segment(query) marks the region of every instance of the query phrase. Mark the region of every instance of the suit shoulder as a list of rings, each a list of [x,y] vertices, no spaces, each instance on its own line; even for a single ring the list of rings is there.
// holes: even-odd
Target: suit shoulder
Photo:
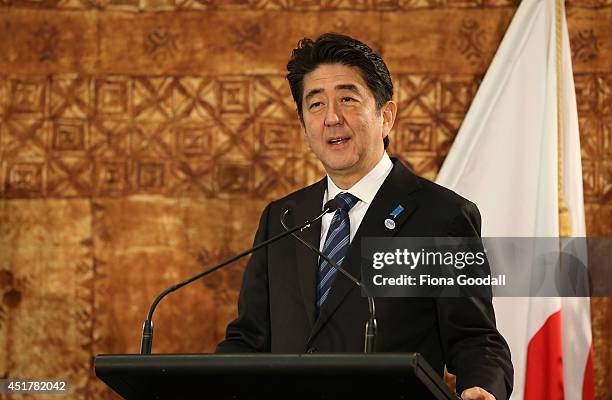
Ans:
[[[421,189],[420,194],[424,199],[435,204],[437,206],[443,206],[449,208],[457,208],[476,207],[474,203],[458,194],[452,190],[431,181],[422,177],[416,176]]]
[[[455,236],[469,236],[480,235],[481,223],[481,216],[477,206],[474,203],[451,190],[428,180],[424,178],[418,177],[419,182],[421,186],[420,195],[420,204],[427,211],[431,222],[436,221],[446,227],[446,233]]]

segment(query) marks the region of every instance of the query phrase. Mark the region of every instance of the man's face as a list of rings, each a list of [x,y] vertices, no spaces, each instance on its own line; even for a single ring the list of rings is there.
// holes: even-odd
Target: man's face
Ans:
[[[354,183],[369,172],[382,157],[384,151],[383,138],[390,132],[395,114],[395,104],[388,102],[381,110],[377,109],[375,98],[363,79],[358,69],[340,64],[324,64],[304,76],[303,121],[306,136],[311,149],[322,163],[330,177],[338,184],[334,178],[339,178]]]

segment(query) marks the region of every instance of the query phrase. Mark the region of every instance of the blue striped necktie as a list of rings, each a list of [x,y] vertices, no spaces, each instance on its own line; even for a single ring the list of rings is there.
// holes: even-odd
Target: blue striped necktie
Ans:
[[[339,193],[336,198],[341,206],[335,213],[332,219],[327,235],[322,252],[326,255],[340,267],[346,255],[350,240],[350,221],[348,213],[351,208],[360,200],[353,195],[345,192],[346,193]],[[317,291],[317,310],[320,310],[330,292],[332,282],[337,271],[324,259],[320,257]]]

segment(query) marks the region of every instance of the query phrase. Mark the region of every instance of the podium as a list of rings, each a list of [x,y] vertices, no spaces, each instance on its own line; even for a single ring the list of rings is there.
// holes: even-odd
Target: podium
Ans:
[[[167,354],[145,355],[98,355],[94,362],[96,375],[117,393],[127,400],[152,399],[258,399],[282,398],[289,399],[337,399],[360,398],[386,399],[449,400],[458,398],[419,353],[386,353],[358,354],[337,353],[333,354]]]

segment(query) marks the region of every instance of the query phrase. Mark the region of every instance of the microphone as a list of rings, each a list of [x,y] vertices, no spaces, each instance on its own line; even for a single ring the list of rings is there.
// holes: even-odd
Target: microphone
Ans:
[[[172,286],[161,292],[153,302],[150,307],[147,318],[144,322],[142,331],[141,342],[141,346],[140,355],[151,354],[153,335],[153,324],[152,320],[154,311],[161,300],[167,295],[207,275],[234,262],[247,255],[254,252],[263,247],[264,247],[300,230],[301,231],[310,227],[312,223],[322,218],[326,213],[334,211],[340,207],[339,203],[327,202],[321,214],[311,220],[307,220],[302,224],[290,229],[285,228],[285,232],[277,235],[248,249],[237,255],[230,258],[215,266],[192,277],[184,281]]]
[[[281,223],[286,232],[291,232],[290,234],[299,241],[329,263],[335,270],[341,273],[364,291],[367,297],[370,317],[366,324],[365,330],[364,347],[364,353],[371,353],[375,352],[377,325],[375,313],[375,304],[374,299],[370,294],[366,287],[357,279],[352,275],[333,261],[316,247],[310,243],[295,234],[295,228],[289,229],[285,220],[287,215],[291,213],[291,206],[286,206],[285,210],[281,216]],[[339,201],[334,198],[325,203],[324,208],[329,208],[334,210],[328,212],[335,211],[341,207]]]

